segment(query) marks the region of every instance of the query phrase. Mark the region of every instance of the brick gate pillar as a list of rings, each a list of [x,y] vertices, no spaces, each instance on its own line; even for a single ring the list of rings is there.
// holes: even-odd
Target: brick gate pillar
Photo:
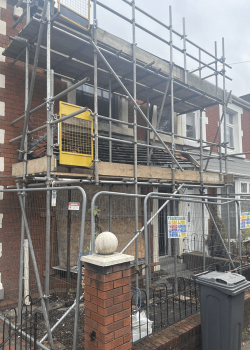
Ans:
[[[132,348],[131,335],[131,274],[130,261],[134,260],[133,256],[117,253],[110,255],[105,255],[95,254],[81,257],[81,259],[84,264],[84,280],[85,286],[84,290],[85,308],[84,330],[85,340],[85,349],[94,349],[109,350],[113,349],[122,350],[127,350]]]

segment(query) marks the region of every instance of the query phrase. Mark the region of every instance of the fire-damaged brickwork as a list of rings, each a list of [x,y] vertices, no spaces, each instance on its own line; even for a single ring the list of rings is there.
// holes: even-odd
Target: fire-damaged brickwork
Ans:
[[[12,144],[8,141],[22,134],[23,128],[23,121],[19,122],[14,125],[10,125],[12,121],[24,114],[25,110],[25,64],[19,61],[13,64],[11,59],[2,55],[3,50],[8,46],[11,41],[9,36],[17,36],[19,32],[25,24],[26,20],[25,17],[19,25],[14,29],[12,27],[17,17],[13,18],[14,11],[13,7],[5,3],[5,6],[1,8],[0,19],[0,45],[1,49],[0,54],[0,123],[1,136],[4,132],[4,143],[0,142],[0,157],[4,157],[4,169],[0,169],[2,175],[6,175],[10,176],[12,171],[12,164],[17,163],[18,159],[18,155],[19,141]],[[35,85],[31,109],[43,103],[46,96],[46,75],[44,69],[37,69]],[[28,127],[30,130],[42,125],[46,122],[46,109],[44,108],[31,116]],[[65,90],[67,86],[59,79],[55,79],[55,94]],[[1,185],[6,186],[14,181],[7,178],[1,179]],[[43,135],[44,131],[33,135],[33,139]],[[58,103],[55,103],[55,113],[58,113]],[[32,65],[30,65],[30,78],[32,73]],[[2,26],[5,29],[1,30]]]

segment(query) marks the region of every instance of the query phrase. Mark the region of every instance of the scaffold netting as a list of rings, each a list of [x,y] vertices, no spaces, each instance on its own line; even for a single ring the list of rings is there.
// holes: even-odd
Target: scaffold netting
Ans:
[[[90,3],[89,5],[89,0],[60,0],[60,4],[65,6],[78,14],[86,18],[90,17],[89,16],[89,9]]]

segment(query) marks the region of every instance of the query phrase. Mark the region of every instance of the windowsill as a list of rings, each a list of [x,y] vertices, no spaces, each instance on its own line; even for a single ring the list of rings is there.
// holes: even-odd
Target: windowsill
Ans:
[[[171,143],[172,139],[171,141],[171,136],[167,135],[159,134],[161,138],[164,142]],[[183,139],[176,137],[175,138],[175,144],[183,145]],[[155,134],[153,133],[155,132],[150,132],[150,140],[153,140]],[[156,140],[157,142],[157,137]]]
[[[184,140],[183,143],[186,147],[187,146],[195,147],[199,146],[200,143],[194,140],[192,140],[182,139]],[[205,143],[204,144],[205,146]]]
[[[238,152],[240,151],[228,149],[227,152],[228,155],[233,155],[241,152]],[[244,159],[247,157],[244,155],[236,155],[236,157]],[[225,154],[224,149],[222,150],[222,154]]]

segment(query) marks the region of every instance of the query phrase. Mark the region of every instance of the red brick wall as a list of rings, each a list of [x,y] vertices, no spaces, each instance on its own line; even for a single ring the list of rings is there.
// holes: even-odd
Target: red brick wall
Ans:
[[[25,72],[24,63],[18,61],[14,66],[12,60],[6,57],[6,62],[0,62],[0,74],[5,75],[5,88],[0,88],[0,101],[5,102],[5,116],[0,116],[0,129],[5,129],[5,137],[4,144],[0,144],[0,157],[4,157],[4,172],[0,173],[0,184],[5,187],[15,183],[15,179],[10,178],[12,171],[12,165],[18,161],[18,149],[21,141],[10,144],[9,140],[22,134],[23,126],[23,121],[16,123],[13,127],[11,124],[12,121],[24,114],[25,106]],[[16,298],[18,285],[21,223],[19,204],[17,195],[4,194],[4,198],[0,203],[0,211],[3,215],[2,227],[0,237],[0,241],[3,245],[3,254],[0,260],[0,271],[2,274],[2,281],[5,292],[5,301]],[[45,255],[40,243],[45,241],[44,232],[45,218],[41,218],[37,212],[37,217],[33,217],[33,232],[32,230],[34,248],[36,251],[42,284],[45,262]],[[6,35],[0,35],[0,46],[6,48],[10,42],[9,36],[16,36],[26,22],[25,18],[15,29],[11,28],[14,23],[13,14],[13,8],[8,5],[6,9],[0,8],[0,20],[6,21]],[[33,99],[31,108],[43,103],[46,96],[46,77],[44,69],[38,69],[36,77]],[[39,111],[30,117],[29,126],[30,130],[42,125],[46,123],[46,109],[44,108]],[[66,88],[66,84],[59,79],[55,79],[55,95]],[[33,286],[34,275],[32,272],[32,263],[30,259],[31,275],[31,283]],[[39,135],[43,135],[46,129],[38,133],[31,136],[37,139]],[[58,113],[58,101],[55,105],[55,113]],[[30,76],[31,78],[32,67],[30,64]]]
[[[206,125],[206,129],[207,141],[213,142],[218,127],[219,117],[219,107],[217,104],[216,106],[210,107],[206,109],[206,115],[208,118],[208,124]],[[242,147],[242,152],[249,152],[250,150],[250,137],[249,139],[250,131],[250,112],[245,110],[243,110],[243,114],[241,116],[241,130],[243,130]],[[246,155],[246,159],[250,159],[250,154]],[[219,136],[218,134],[216,141],[217,142],[219,142]],[[216,149],[218,148],[214,147],[214,151],[218,150]]]
[[[24,102],[25,84],[25,74],[24,63],[18,61],[14,66],[12,63],[12,59],[6,58],[6,62],[0,62],[0,73],[5,75],[5,89],[0,89],[0,100],[5,102],[5,116],[0,118],[0,129],[5,129],[5,143],[0,145],[0,157],[5,157],[5,168],[2,175],[11,175],[12,168],[12,164],[17,162],[18,154],[19,142],[17,142],[10,144],[9,140],[17,136],[21,135],[23,128],[23,121],[16,123],[13,127],[10,123],[15,119],[24,114],[25,108]],[[6,48],[11,41],[8,36],[16,36],[25,23],[25,19],[15,29],[11,28],[14,23],[13,14],[13,8],[8,5],[6,9],[2,8],[1,11],[1,20],[6,21],[7,25],[6,36],[0,34],[0,46]],[[43,69],[38,69],[36,79],[31,109],[44,102],[44,98],[46,98],[46,76]],[[39,111],[30,117],[29,126],[30,130],[44,124],[46,120],[46,111],[45,108]],[[55,95],[66,88],[66,84],[62,83],[60,79],[55,79]],[[13,183],[13,180],[5,179],[1,179],[1,185],[5,186]],[[32,136],[32,137],[36,138],[46,132],[46,129]],[[58,112],[58,103],[55,104],[55,113]],[[30,76],[31,78],[32,67],[30,65]]]
[[[218,127],[219,118],[219,105],[218,105],[207,108],[206,109],[206,116],[208,119],[208,123],[206,126],[206,137],[207,141],[212,142],[214,142],[214,138]],[[215,142],[219,142],[219,134],[218,136]],[[216,151],[216,148],[214,148],[214,151]]]

